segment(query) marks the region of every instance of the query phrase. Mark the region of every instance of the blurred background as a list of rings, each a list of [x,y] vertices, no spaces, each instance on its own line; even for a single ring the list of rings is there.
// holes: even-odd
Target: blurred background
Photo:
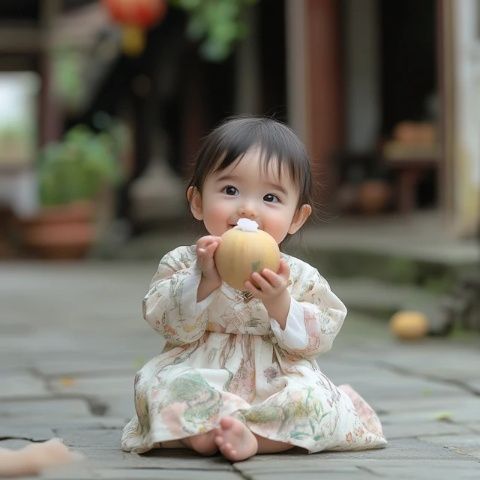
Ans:
[[[1,0],[0,9],[0,259],[117,257],[137,246],[138,255],[153,256],[160,239],[170,232],[191,228],[183,191],[190,163],[202,137],[228,115],[244,113],[267,115],[289,123],[305,142],[313,160],[321,218],[309,228],[320,228],[356,245],[360,236],[367,245],[384,237],[394,250],[400,236],[405,244],[418,244],[417,236],[424,239],[426,249],[437,243],[472,253],[479,237],[480,167],[480,0],[465,0],[167,0]],[[151,238],[152,249],[145,248],[146,237]],[[311,233],[313,243],[324,235]]]
[[[203,136],[227,116],[244,113],[271,116],[288,123],[304,141],[312,159],[318,215],[281,249],[317,267],[350,312],[331,355],[320,363],[335,383],[352,383],[379,412],[395,447],[380,460],[393,459],[393,471],[410,455],[421,469],[459,466],[453,455],[478,456],[480,379],[478,365],[480,327],[480,0],[0,0],[0,379],[1,446],[14,447],[58,436],[107,468],[94,478],[132,478],[133,468],[146,466],[118,451],[120,430],[133,412],[132,383],[135,371],[160,350],[163,341],[141,319],[141,302],[161,257],[176,246],[193,244],[202,231],[189,213],[184,193],[191,162]]]

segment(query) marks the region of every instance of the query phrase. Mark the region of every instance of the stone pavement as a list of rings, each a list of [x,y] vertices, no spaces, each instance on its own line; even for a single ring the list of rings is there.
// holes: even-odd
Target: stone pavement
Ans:
[[[21,262],[0,264],[0,447],[18,448],[31,441],[39,442],[58,435],[73,449],[84,454],[87,460],[70,467],[45,472],[42,478],[75,479],[255,479],[369,479],[382,478],[435,479],[480,479],[480,339],[478,334],[460,333],[448,338],[430,338],[414,343],[401,343],[390,336],[386,321],[373,320],[354,313],[350,314],[331,351],[318,359],[321,367],[336,384],[351,383],[380,414],[389,443],[386,449],[376,451],[306,454],[299,450],[273,455],[263,455],[232,465],[219,456],[204,458],[183,450],[158,451],[141,456],[122,452],[119,447],[121,428],[133,412],[133,377],[136,369],[161,350],[161,340],[141,318],[141,301],[156,266],[154,262],[87,262],[78,264]]]

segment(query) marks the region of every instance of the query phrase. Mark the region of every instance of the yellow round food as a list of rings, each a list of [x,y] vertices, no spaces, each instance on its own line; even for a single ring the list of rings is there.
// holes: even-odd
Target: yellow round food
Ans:
[[[423,313],[415,311],[400,311],[393,315],[390,321],[390,328],[393,334],[399,338],[409,340],[417,339],[425,336],[428,332],[428,319]]]
[[[253,272],[259,272],[265,268],[270,269],[277,272],[280,264],[280,252],[277,244],[274,238],[267,233],[257,228],[256,222],[245,219],[241,219],[236,227],[225,232],[222,236],[222,240],[215,252],[215,261],[217,269],[222,280],[231,286],[240,290],[244,290],[244,284],[250,277]]]

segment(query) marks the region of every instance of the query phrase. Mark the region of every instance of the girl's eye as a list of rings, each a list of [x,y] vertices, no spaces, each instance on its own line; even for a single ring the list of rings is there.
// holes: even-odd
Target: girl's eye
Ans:
[[[224,186],[223,192],[227,195],[234,196],[238,194],[238,190],[236,187],[229,185],[225,187]]]
[[[263,198],[264,201],[268,203],[276,203],[280,201],[278,197],[276,195],[272,194],[268,193],[270,194],[266,194]]]

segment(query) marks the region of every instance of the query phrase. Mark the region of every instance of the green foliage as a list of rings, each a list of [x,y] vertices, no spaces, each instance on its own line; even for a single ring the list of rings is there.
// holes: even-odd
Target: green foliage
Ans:
[[[95,133],[83,125],[79,125],[67,132],[63,141],[48,145],[41,154],[39,170],[39,193],[41,203],[46,206],[67,204],[75,201],[82,200],[94,199],[101,189],[108,185],[116,184],[120,179],[120,171],[117,160],[117,153],[115,149],[115,139],[108,132]]]
[[[72,111],[77,110],[85,100],[88,82],[85,82],[83,73],[86,67],[87,55],[79,49],[72,46],[63,45],[56,47],[53,51],[53,69],[54,81],[57,89],[57,93],[66,107]]]
[[[189,22],[187,28],[187,35],[194,40],[201,41],[200,52],[207,59],[213,61],[221,61],[228,57],[231,52],[236,41],[244,37],[247,33],[247,29],[244,18],[244,13],[246,9],[256,3],[257,0],[170,0],[171,4],[185,10],[189,16]]]

